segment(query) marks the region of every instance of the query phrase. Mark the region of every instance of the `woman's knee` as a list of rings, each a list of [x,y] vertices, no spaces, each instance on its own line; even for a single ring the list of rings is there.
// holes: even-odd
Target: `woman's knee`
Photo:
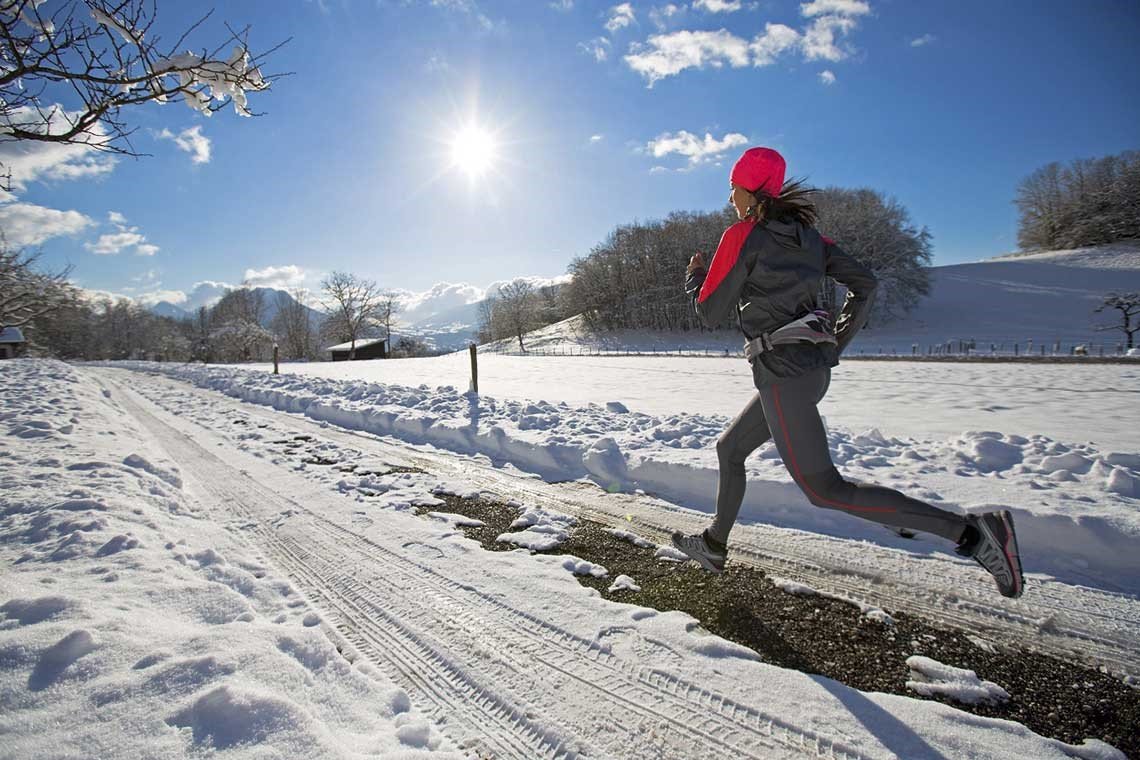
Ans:
[[[834,467],[820,472],[802,475],[801,486],[812,505],[828,508],[833,508],[836,502],[844,501],[847,489],[852,485],[846,481]]]

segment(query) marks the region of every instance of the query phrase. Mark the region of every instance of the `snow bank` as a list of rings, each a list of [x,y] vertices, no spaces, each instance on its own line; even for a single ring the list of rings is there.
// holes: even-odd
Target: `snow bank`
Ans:
[[[227,521],[213,522],[183,488],[181,472],[98,386],[60,362],[15,360],[0,364],[0,565],[5,569],[0,591],[0,729],[5,757],[195,758],[224,750],[227,757],[342,758],[413,751],[461,758],[408,704],[392,708],[393,684],[378,674],[365,675],[347,662],[315,624],[320,619],[286,579],[275,574]],[[402,721],[417,720],[422,729],[410,737]]]
[[[712,513],[718,475],[714,444],[728,421],[721,416],[694,414],[653,415],[594,404],[575,408],[564,402],[506,400],[460,392],[452,387],[407,386],[256,372],[231,368],[122,363],[134,369],[165,374],[242,399],[348,428],[464,453],[483,455],[551,480],[589,478],[607,490],[645,491],[680,504]],[[989,430],[964,431],[947,440],[903,439],[872,430],[855,433],[829,426],[828,439],[833,459],[849,479],[882,483],[954,511],[981,511],[1000,507],[1012,509],[1027,572],[1045,572],[1060,579],[1133,592],[1140,590],[1140,556],[1129,549],[1140,536],[1140,456],[1135,451],[1103,450],[1093,443],[1064,443],[1042,435],[1018,435]],[[879,527],[837,511],[813,508],[792,481],[773,446],[767,443],[748,463],[749,486],[740,519],[833,535],[866,539],[916,551],[951,551],[949,544],[906,541]],[[508,539],[537,550],[556,546],[558,531],[544,528]]]

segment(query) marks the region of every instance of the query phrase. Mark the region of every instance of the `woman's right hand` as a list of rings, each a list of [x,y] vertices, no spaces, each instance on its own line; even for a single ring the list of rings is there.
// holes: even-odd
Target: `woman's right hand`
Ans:
[[[686,273],[687,275],[692,274],[695,270],[699,269],[703,270],[707,268],[704,258],[704,253],[699,251],[694,255],[692,256],[687,268]]]

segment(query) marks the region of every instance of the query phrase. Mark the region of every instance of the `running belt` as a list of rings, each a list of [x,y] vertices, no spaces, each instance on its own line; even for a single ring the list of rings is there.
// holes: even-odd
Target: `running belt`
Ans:
[[[744,348],[745,358],[751,363],[754,358],[778,345],[802,342],[836,344],[837,342],[832,330],[829,313],[825,310],[817,309],[804,316],[745,343]]]

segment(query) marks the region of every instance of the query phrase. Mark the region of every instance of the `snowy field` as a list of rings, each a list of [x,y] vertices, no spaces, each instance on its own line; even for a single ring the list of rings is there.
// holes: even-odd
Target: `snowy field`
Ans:
[[[833,368],[831,386],[819,409],[831,425],[855,431],[877,428],[888,435],[927,439],[949,438],[968,430],[996,430],[1021,436],[1044,435],[1053,439],[1140,452],[1140,415],[1132,413],[1140,396],[1140,361],[1127,365],[989,364],[905,362],[869,362],[852,360]],[[574,407],[619,401],[632,411],[660,417],[683,413],[732,419],[756,392],[744,358],[575,356],[559,357],[520,357],[480,353],[478,360],[480,394],[499,399],[563,402]],[[470,384],[470,360],[466,351],[432,358],[344,363],[281,364],[280,372],[328,379],[433,387],[450,386],[465,392]],[[249,368],[272,372],[272,365],[245,365]]]
[[[663,419],[621,409],[472,399],[452,392],[223,369],[139,367],[161,375],[19,359],[0,364],[0,559],[5,567],[0,605],[0,724],[4,757],[185,757],[216,753],[238,758],[419,757],[813,757],[1120,758],[1122,754],[1095,739],[1076,747],[1040,737],[1019,724],[971,715],[939,703],[857,691],[829,679],[765,665],[751,651],[704,633],[691,617],[605,601],[575,581],[573,573],[607,573],[575,558],[515,551],[488,554],[455,530],[454,521],[413,517],[412,507],[437,504],[442,493],[479,495],[465,480],[394,468],[409,449],[374,441],[371,459],[356,459],[350,472],[299,463],[295,448],[311,444],[338,463],[350,461],[333,425],[326,441],[301,432],[313,423],[264,408],[268,405],[354,428],[377,426],[403,440],[471,453],[494,444],[500,470],[538,470],[549,477],[584,472],[625,489],[656,477],[666,486],[682,478],[653,473],[680,471],[707,490],[707,448],[722,420],[696,415]],[[902,479],[942,477],[1050,495],[1059,519],[1098,520],[1130,531],[1128,523],[1075,514],[1070,509],[1135,511],[1135,497],[1105,489],[1137,471],[1128,453],[990,433],[919,445],[895,440],[885,435],[832,434],[847,470],[902,472]],[[1003,686],[917,655],[906,660],[916,694],[943,693],[963,701],[1008,699]],[[797,502],[771,460],[762,456],[753,474],[776,507],[752,512],[752,519],[796,520],[813,509]],[[566,518],[520,502],[520,517],[551,535]],[[935,576],[978,578],[967,562],[935,558]],[[482,454],[450,471],[475,473],[492,455]],[[1103,565],[1090,565],[1090,576],[1108,585]],[[1061,590],[1038,577],[1041,597]],[[1078,500],[1091,492],[1102,496],[1095,505]],[[333,646],[359,654],[351,664]],[[216,390],[257,403],[240,405]],[[1020,505],[1019,521],[1038,514]],[[963,473],[941,472],[951,460]],[[420,462],[446,459],[426,452]],[[1103,531],[1110,544],[1123,534]]]

